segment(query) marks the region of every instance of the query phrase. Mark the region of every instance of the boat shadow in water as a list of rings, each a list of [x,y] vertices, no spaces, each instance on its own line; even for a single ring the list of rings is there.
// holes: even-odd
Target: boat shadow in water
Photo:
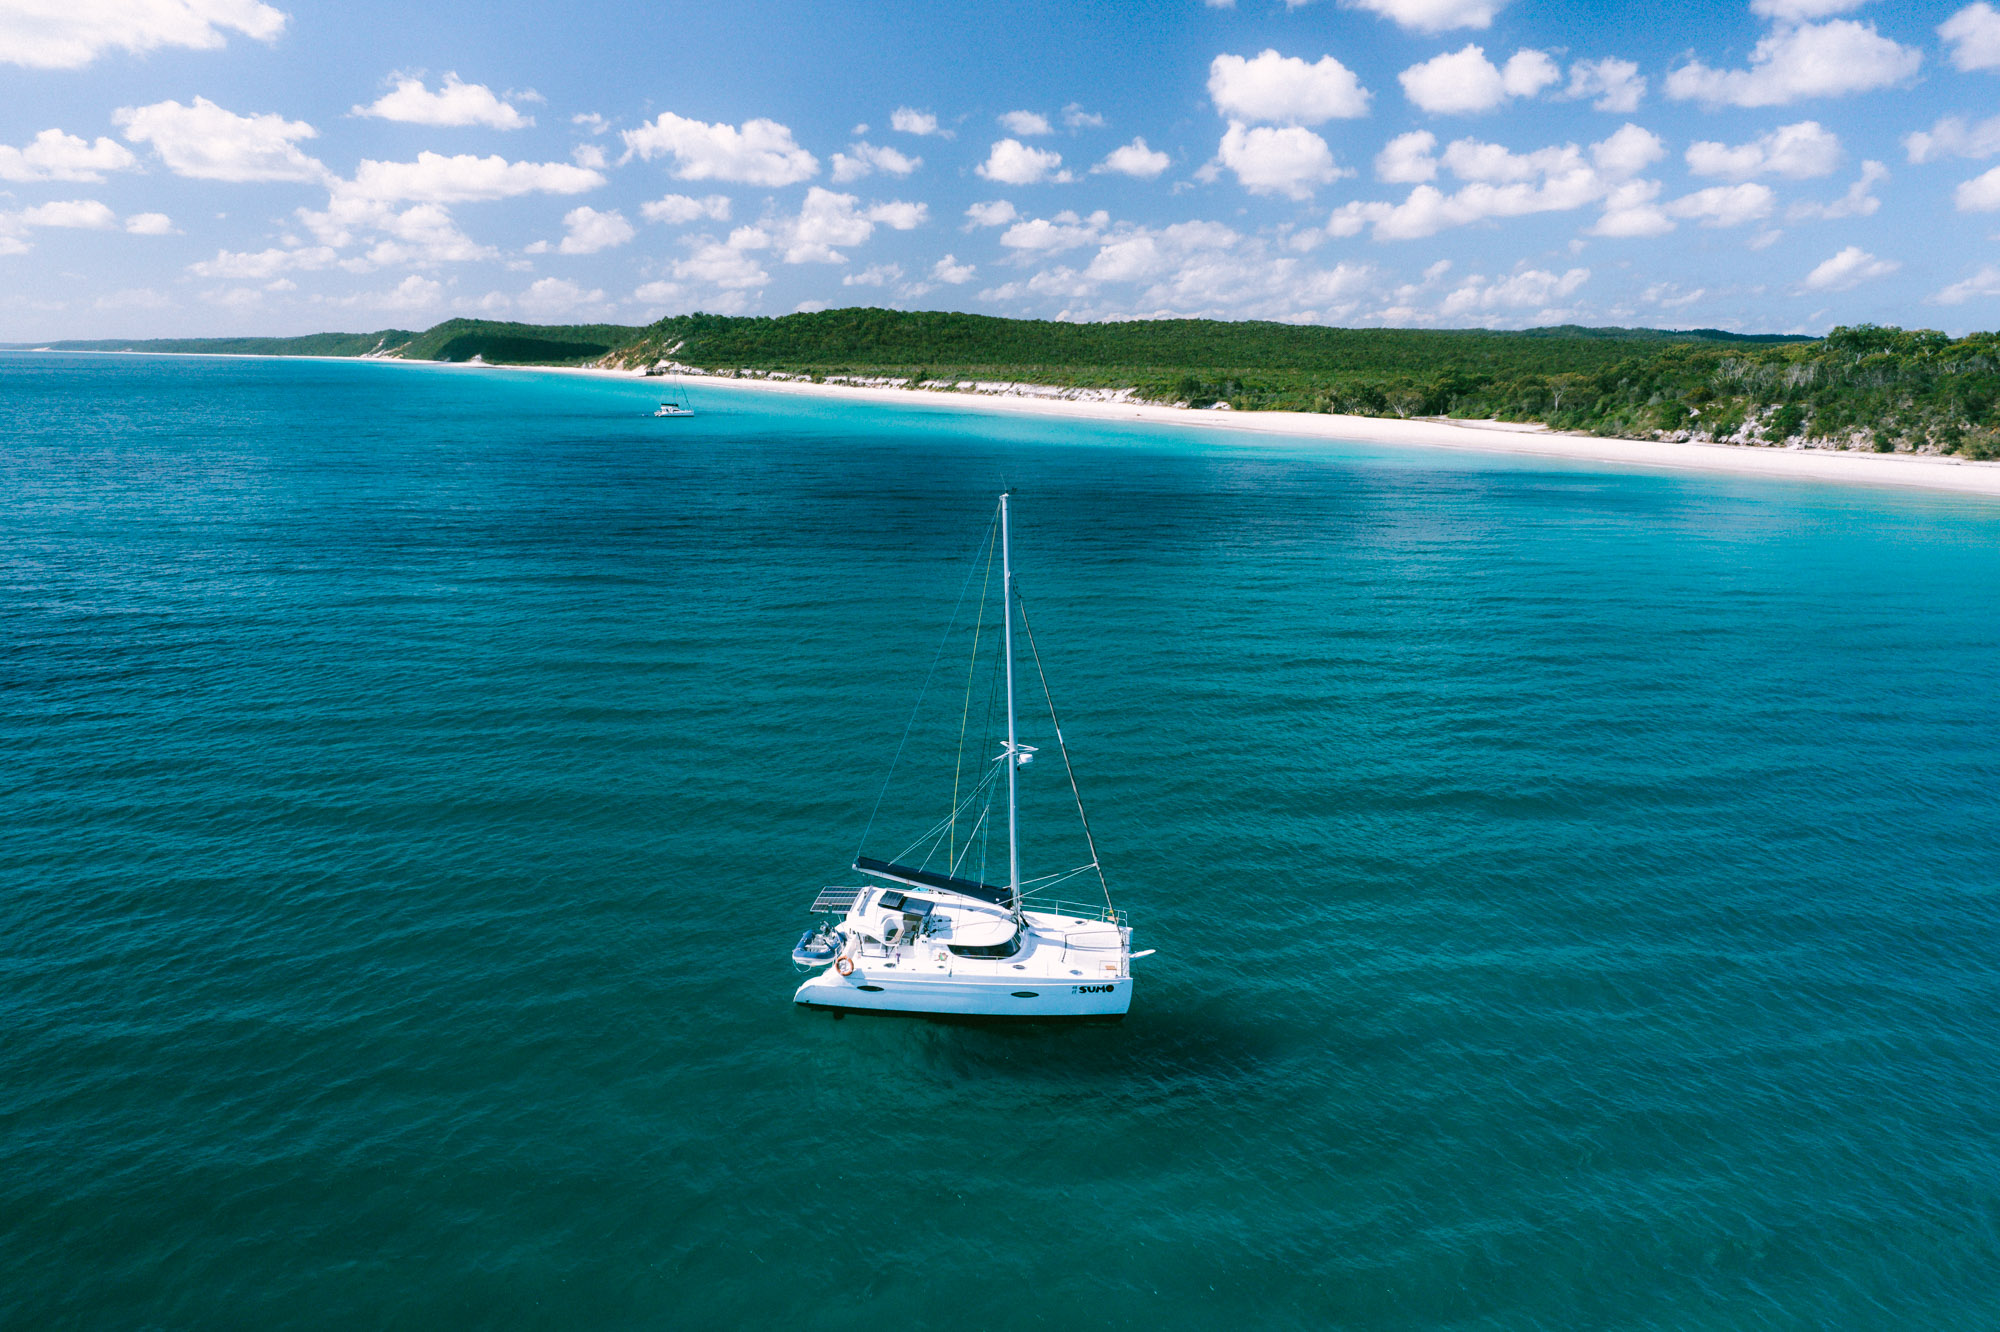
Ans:
[[[832,1023],[859,1020],[875,1031],[900,1027],[911,1035],[920,1058],[955,1076],[1002,1076],[1027,1082],[1058,1082],[1070,1086],[1127,1083],[1137,1079],[1226,1083],[1257,1079],[1285,1058],[1284,1041],[1267,1026],[1233,1020],[1228,1015],[1156,1007],[1117,1017],[1052,1019],[949,1016],[856,1010],[798,1008],[807,1021]]]

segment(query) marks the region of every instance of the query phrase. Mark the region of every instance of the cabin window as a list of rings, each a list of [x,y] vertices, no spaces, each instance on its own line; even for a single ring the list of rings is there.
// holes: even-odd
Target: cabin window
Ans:
[[[982,946],[964,945],[947,945],[952,953],[961,957],[987,959],[1014,957],[1021,949],[1023,944],[1023,932],[1018,929],[1011,938],[999,944]]]

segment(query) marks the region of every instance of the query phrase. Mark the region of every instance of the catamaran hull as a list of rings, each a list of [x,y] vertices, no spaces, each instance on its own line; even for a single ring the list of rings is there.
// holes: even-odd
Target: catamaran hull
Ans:
[[[1132,994],[1131,976],[1088,983],[1061,984],[1031,981],[935,980],[909,976],[856,973],[844,978],[831,968],[806,980],[795,993],[796,1004],[817,1007],[944,1016],[1048,1019],[1121,1017],[1129,1011]]]

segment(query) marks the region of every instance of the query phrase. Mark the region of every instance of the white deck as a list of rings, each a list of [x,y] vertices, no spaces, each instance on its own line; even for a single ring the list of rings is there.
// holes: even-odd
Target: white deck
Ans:
[[[815,1006],[948,1015],[1042,1017],[1119,1016],[1129,1011],[1132,991],[1127,931],[1116,923],[1031,910],[1023,913],[1026,924],[1021,951],[1009,958],[968,958],[953,954],[942,939],[931,937],[889,947],[868,936],[849,952],[855,969],[844,977],[831,964],[804,982],[794,996],[797,1003]],[[952,915],[950,894],[940,894],[939,914]],[[967,903],[967,914],[988,915],[994,908]]]

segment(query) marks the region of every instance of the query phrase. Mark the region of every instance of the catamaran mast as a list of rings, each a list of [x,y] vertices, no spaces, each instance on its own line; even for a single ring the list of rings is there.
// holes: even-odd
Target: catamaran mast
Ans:
[[[1017,786],[1020,751],[1017,743],[1012,644],[1012,600],[1008,492],[1000,495],[1000,515],[1003,571],[1003,600],[1004,650],[1007,708],[1007,742],[1009,885],[1012,909],[1019,914],[1021,893],[1017,811]]]

